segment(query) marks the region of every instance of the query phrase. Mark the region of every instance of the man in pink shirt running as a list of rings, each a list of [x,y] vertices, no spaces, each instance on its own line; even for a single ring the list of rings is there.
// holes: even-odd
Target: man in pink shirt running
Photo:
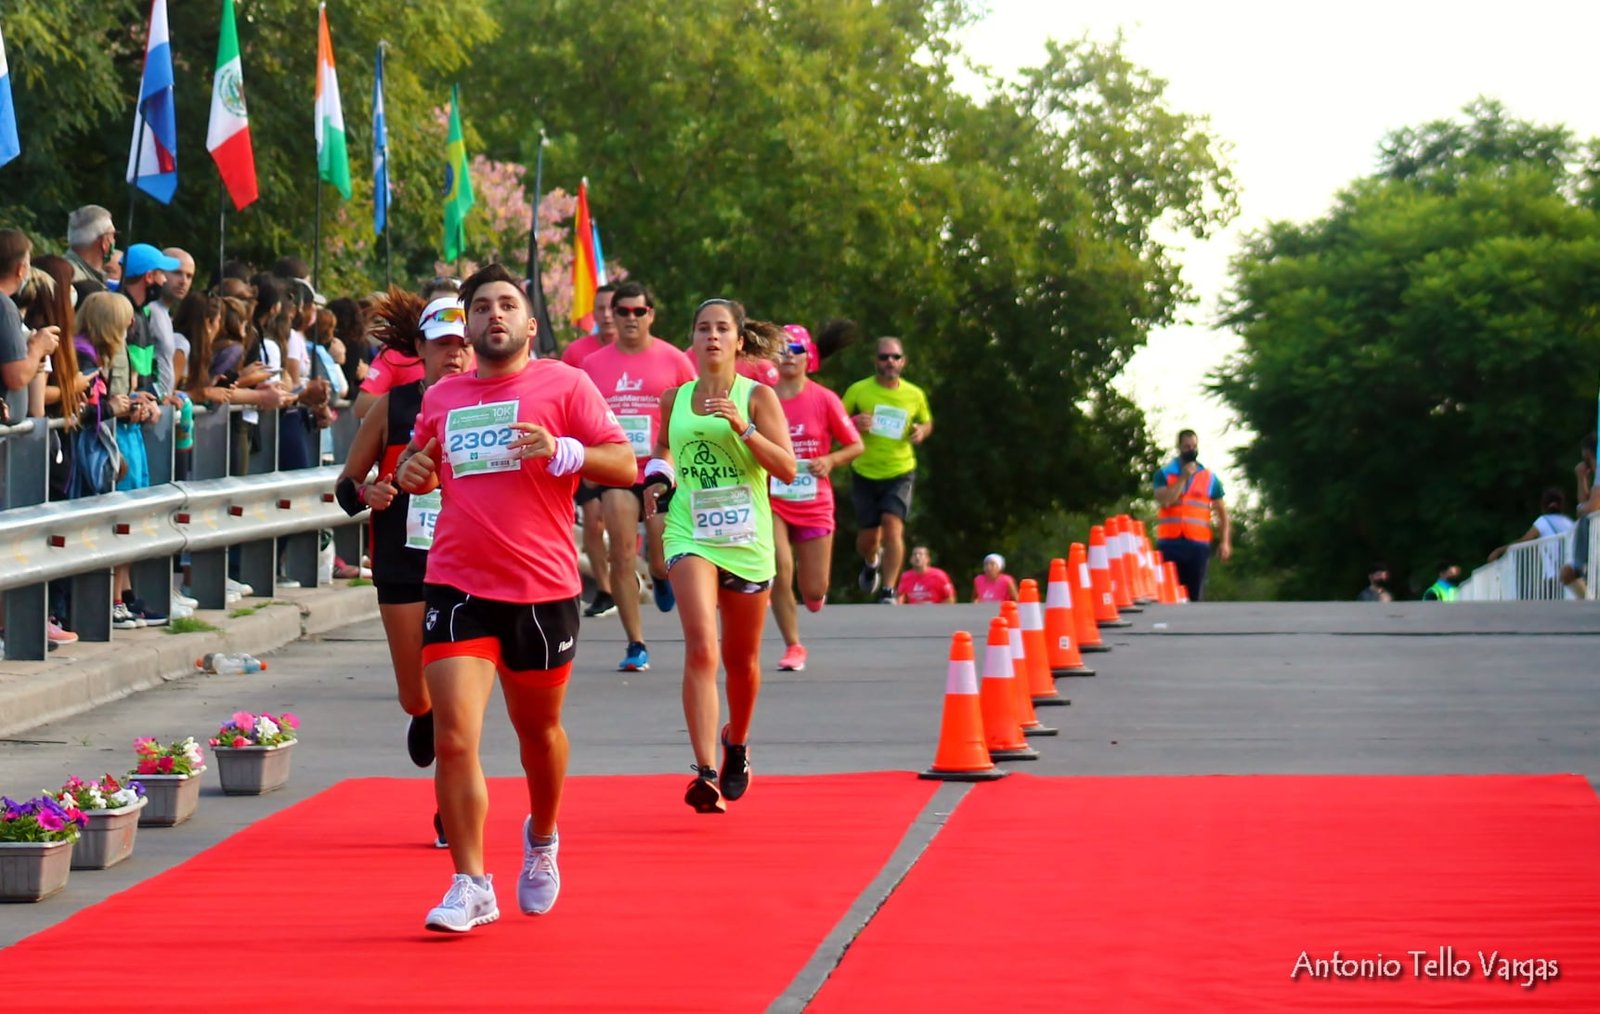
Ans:
[[[483,855],[488,793],[478,751],[484,714],[498,676],[519,743],[529,798],[529,815],[522,826],[523,868],[517,880],[518,905],[526,915],[543,915],[559,894],[557,819],[567,766],[568,744],[560,719],[578,631],[579,573],[570,534],[572,498],[580,476],[605,484],[625,482],[635,471],[626,435],[586,375],[557,361],[529,358],[536,327],[526,295],[504,267],[495,263],[470,277],[460,293],[467,310],[467,334],[477,354],[477,370],[429,388],[397,475],[399,485],[414,496],[441,489],[442,499],[426,567],[423,668],[435,714],[436,795],[455,870],[450,889],[424,922],[433,931],[464,932],[498,918],[499,910]]]
[[[610,406],[628,436],[637,463],[634,480],[601,490],[601,507],[608,539],[609,572],[614,600],[628,643],[619,671],[641,671],[649,668],[648,646],[644,642],[637,581],[635,575],[639,523],[643,515],[644,470],[660,432],[660,398],[665,391],[696,380],[695,363],[677,347],[650,334],[655,315],[652,296],[642,284],[628,280],[613,290],[611,306],[618,332],[617,341],[589,354],[581,365]],[[656,517],[646,525],[646,547],[656,604],[664,613],[675,605],[660,546],[665,519]]]

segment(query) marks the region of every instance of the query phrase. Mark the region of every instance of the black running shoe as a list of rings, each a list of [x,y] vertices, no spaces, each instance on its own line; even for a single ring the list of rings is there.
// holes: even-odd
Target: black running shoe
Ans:
[[[879,590],[881,577],[878,559],[876,557],[874,562],[863,565],[858,575],[858,587],[864,592],[869,595],[873,594]]]
[[[433,817],[433,826],[436,834],[435,847],[441,849],[448,848],[448,843],[440,814],[436,811]]]
[[[431,710],[423,714],[411,716],[407,730],[406,741],[408,753],[413,764],[420,768],[425,768],[431,765],[435,759],[434,720]]]
[[[695,767],[696,776],[688,786],[685,796],[685,802],[697,812],[708,814],[725,812],[726,807],[717,784],[718,775],[715,769],[708,767]]]
[[[720,737],[724,752],[722,769],[718,785],[724,798],[729,801],[736,801],[747,791],[751,778],[748,744],[740,745],[730,744],[728,738],[728,726],[724,725]]]
[[[615,612],[617,607],[614,598],[608,593],[601,591],[597,591],[592,603],[585,609],[583,615],[587,618],[595,618],[607,616]]]

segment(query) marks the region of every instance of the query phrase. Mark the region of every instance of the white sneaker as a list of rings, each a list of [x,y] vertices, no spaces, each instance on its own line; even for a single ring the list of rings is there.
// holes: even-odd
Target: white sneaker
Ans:
[[[492,886],[492,875],[487,875],[488,886],[479,887],[469,875],[455,873],[450,887],[440,904],[428,913],[424,927],[435,931],[464,933],[479,925],[487,924],[498,919],[499,912]]]
[[[297,580],[287,576],[280,575],[276,578],[275,583],[277,587],[287,589],[302,588],[302,583]]]
[[[547,913],[554,905],[560,891],[560,875],[557,863],[559,844],[559,833],[548,846],[534,846],[530,840],[531,816],[525,819],[522,835],[524,848],[524,865],[517,887],[518,902],[523,914],[540,915]]]
[[[172,582],[171,602],[174,607],[182,605],[192,610],[199,607],[198,600],[183,593],[181,576],[174,574]]]
[[[193,608],[175,599],[169,611],[169,618],[174,620],[179,619],[191,618],[194,614]]]
[[[144,622],[133,614],[126,604],[119,602],[112,606],[112,628],[123,630],[137,629],[144,626]]]
[[[226,580],[226,594],[238,597],[253,595],[254,591],[253,587],[247,584],[230,579]]]

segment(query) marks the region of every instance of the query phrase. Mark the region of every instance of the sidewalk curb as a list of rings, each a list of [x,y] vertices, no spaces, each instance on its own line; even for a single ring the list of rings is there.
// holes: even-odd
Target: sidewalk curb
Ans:
[[[313,638],[343,625],[378,617],[375,588],[369,586],[349,587],[342,583],[316,589],[281,590],[271,600],[251,598],[222,610],[201,610],[194,614],[220,630],[177,634],[158,628],[114,632],[110,643],[63,645],[42,662],[0,661],[0,738],[17,737],[28,730],[80,713],[131,694],[196,674],[195,659],[216,651],[245,652],[259,656],[302,638]],[[257,609],[253,614],[238,617],[228,615],[241,607]]]

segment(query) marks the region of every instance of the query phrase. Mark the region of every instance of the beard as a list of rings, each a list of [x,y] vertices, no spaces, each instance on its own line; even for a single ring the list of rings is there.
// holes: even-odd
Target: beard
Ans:
[[[478,357],[491,362],[504,362],[519,355],[528,346],[529,340],[525,333],[519,335],[507,334],[504,339],[498,339],[491,332],[487,331],[473,339],[472,346]]]

